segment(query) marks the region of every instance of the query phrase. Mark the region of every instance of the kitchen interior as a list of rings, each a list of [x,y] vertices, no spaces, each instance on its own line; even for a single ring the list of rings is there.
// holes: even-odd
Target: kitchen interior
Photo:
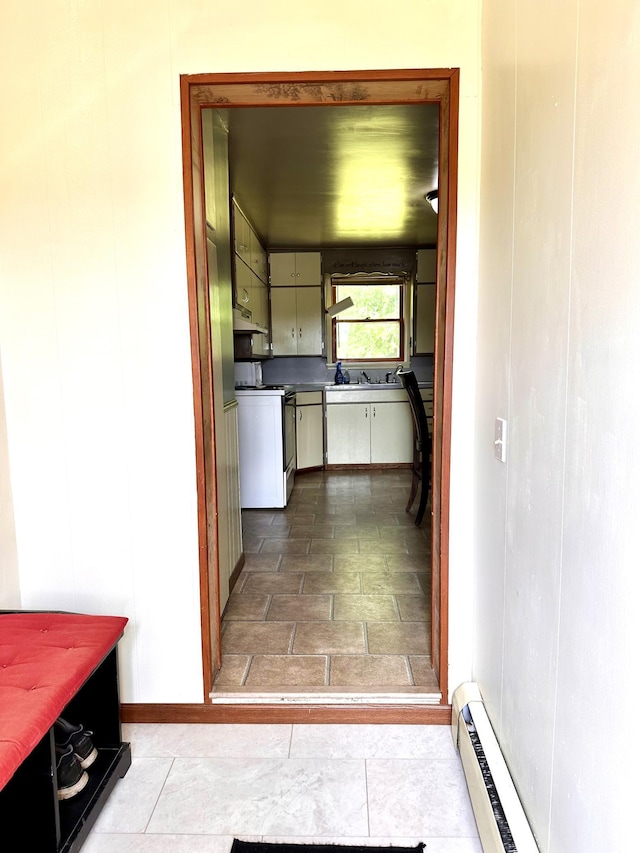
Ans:
[[[291,108],[257,107],[203,110],[205,196],[213,357],[218,364],[222,419],[216,414],[216,467],[220,509],[218,523],[220,594],[214,611],[221,621],[221,667],[215,675],[211,697],[213,702],[320,701],[437,703],[441,699],[431,662],[430,514],[416,527],[415,508],[406,513],[414,449],[412,415],[397,371],[414,371],[431,425],[433,410],[439,113],[437,103],[409,105],[340,105]]]

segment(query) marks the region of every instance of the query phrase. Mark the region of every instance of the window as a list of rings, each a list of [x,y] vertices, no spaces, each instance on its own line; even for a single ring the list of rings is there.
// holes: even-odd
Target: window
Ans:
[[[355,304],[332,319],[332,331],[333,361],[354,362],[390,361],[399,362],[404,360],[404,280],[399,277],[370,279],[366,282],[341,281],[332,283],[332,304],[338,303],[349,296]]]

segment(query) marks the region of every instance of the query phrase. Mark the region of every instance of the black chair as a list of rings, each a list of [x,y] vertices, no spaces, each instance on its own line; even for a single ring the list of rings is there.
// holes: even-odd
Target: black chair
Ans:
[[[423,401],[421,397],[417,380],[412,370],[400,370],[398,375],[403,386],[408,395],[413,421],[414,440],[411,490],[405,511],[409,512],[414,502],[420,485],[420,499],[415,522],[416,526],[420,525],[424,515],[428,500],[431,483],[431,464],[432,442]]]

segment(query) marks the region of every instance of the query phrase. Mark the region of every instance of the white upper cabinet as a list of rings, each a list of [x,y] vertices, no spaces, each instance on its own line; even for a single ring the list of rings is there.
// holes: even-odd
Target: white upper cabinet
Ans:
[[[249,254],[249,263],[254,274],[264,283],[268,284],[268,273],[267,254],[254,231],[250,228],[249,241],[249,245],[250,249]]]
[[[270,282],[272,286],[320,286],[322,282],[321,269],[321,252],[278,252],[269,254]]]
[[[271,287],[271,298],[273,355],[322,355],[322,321],[321,288],[298,287],[294,289]]]
[[[233,233],[234,251],[236,255],[248,265],[250,264],[251,228],[245,216],[234,202],[233,209],[233,223],[232,221]]]
[[[233,207],[233,244],[236,257],[243,261],[263,283],[268,284],[267,253],[251,225],[234,200]]]

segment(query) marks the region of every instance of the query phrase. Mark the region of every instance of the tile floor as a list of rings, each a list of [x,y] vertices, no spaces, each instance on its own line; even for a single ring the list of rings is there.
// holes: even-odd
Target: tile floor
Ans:
[[[83,853],[228,853],[233,838],[348,844],[411,845],[425,841],[427,853],[482,853],[460,762],[447,726],[299,725],[201,725],[135,724],[123,726],[123,737],[132,743],[133,763],[128,773],[116,786],[83,849]]]
[[[297,476],[289,504],[283,511],[243,511],[243,532],[246,563],[224,611],[222,643],[223,664],[214,684],[213,699],[258,692],[371,694],[378,692],[438,698],[438,687],[430,659],[430,544],[428,524],[416,529],[414,513],[405,513],[411,475],[407,469],[320,471]]]

